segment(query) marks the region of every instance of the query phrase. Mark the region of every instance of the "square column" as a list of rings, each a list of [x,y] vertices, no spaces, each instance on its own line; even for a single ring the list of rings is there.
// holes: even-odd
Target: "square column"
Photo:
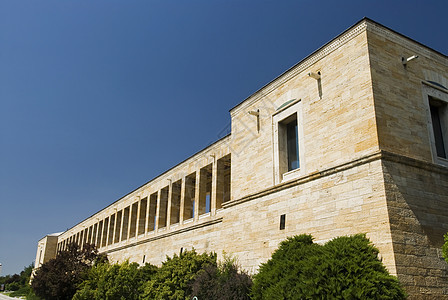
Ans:
[[[181,198],[180,204],[180,208],[179,223],[182,224],[184,219],[184,214],[185,196],[185,190],[186,180],[186,176],[183,176],[181,184],[181,191],[180,200]]]
[[[195,191],[194,208],[194,220],[197,221],[199,216],[199,208],[200,190],[200,184],[201,178],[200,171],[199,169],[196,173],[195,186]]]
[[[217,206],[216,204],[218,183],[218,174],[217,169],[218,171],[216,158],[217,157],[213,156],[212,173],[212,185],[211,190],[212,190],[211,194],[210,212],[212,216],[216,214],[216,210]]]
[[[156,210],[155,227],[155,232],[157,232],[159,228],[160,209],[160,201],[161,195],[161,191],[160,189],[157,193],[157,206]]]
[[[169,229],[171,221],[171,217],[172,193],[172,180],[170,179],[166,179],[169,181],[168,190],[167,208],[166,211],[166,225],[167,229]]]

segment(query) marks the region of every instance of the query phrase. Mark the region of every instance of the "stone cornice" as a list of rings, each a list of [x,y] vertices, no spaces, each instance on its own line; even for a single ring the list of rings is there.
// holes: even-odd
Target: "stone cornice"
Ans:
[[[444,166],[427,162],[412,158],[385,151],[381,151],[382,156],[381,157],[382,160],[401,164],[432,172],[444,175],[448,175],[448,168]]]

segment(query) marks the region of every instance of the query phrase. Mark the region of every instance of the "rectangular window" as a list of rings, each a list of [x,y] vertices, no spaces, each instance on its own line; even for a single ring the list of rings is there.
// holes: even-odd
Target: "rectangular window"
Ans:
[[[156,226],[156,220],[157,206],[158,192],[156,192],[150,195],[149,214],[148,227],[148,231],[154,231]]]
[[[87,243],[91,244],[93,242],[91,241],[92,237],[93,226],[94,225],[90,226],[88,232],[88,236]]]
[[[430,109],[432,125],[433,129],[434,139],[437,156],[446,159],[447,157],[445,146],[445,133],[443,129],[443,118],[442,111],[445,105],[439,102],[437,102],[430,98]]]
[[[297,178],[305,173],[305,166],[303,152],[303,126],[301,101],[293,99],[282,104],[272,116],[274,132],[273,133],[273,141],[274,157],[273,161],[274,165],[274,182],[277,184]]]
[[[161,190],[160,191],[160,199],[159,203],[160,203],[159,209],[158,222],[158,227],[159,229],[164,228],[167,226],[167,221],[168,205],[169,185]]]
[[[102,240],[101,246],[104,247],[106,246],[107,238],[108,228],[109,222],[109,218],[105,218],[103,223],[103,227]]]
[[[96,244],[97,248],[100,248],[102,245],[102,235],[103,225],[103,221],[100,221],[98,224],[98,232]]]
[[[124,209],[123,220],[123,225],[121,237],[121,241],[126,240],[128,237],[129,220],[130,212],[130,206],[129,206]]]
[[[95,244],[93,245],[97,246],[97,240],[96,242],[97,232],[97,223],[95,223],[93,229],[92,244]]]
[[[448,90],[442,86],[436,85],[432,82],[427,83],[423,82],[423,98],[427,111],[427,125],[430,145],[433,161],[434,163],[446,166],[448,166]]]
[[[231,155],[229,154],[217,160],[217,177],[216,200],[216,209],[222,208],[222,204],[230,200],[231,182]]]
[[[81,248],[82,248],[83,244],[83,237],[84,231],[82,231],[81,230],[80,235],[79,243],[78,243]]]
[[[210,207],[212,191],[212,164],[207,165],[207,166],[200,169],[199,195],[199,205],[198,209],[199,211],[199,215],[205,214],[210,212]]]
[[[280,217],[280,230],[284,230],[285,229],[286,219],[286,215],[284,214],[283,213]]]
[[[178,180],[172,184],[171,193],[171,207],[170,224],[174,224],[179,223],[180,215],[180,208],[181,196],[182,180]]]
[[[184,203],[183,219],[186,220],[190,219],[194,217],[195,196],[196,190],[195,185],[196,187],[196,174],[195,172],[185,177]]]
[[[111,245],[113,242],[114,233],[115,225],[115,215],[111,215],[110,218],[109,228],[108,235],[108,240],[107,245]]]
[[[114,243],[118,243],[120,240],[120,235],[122,220],[122,210],[121,210],[117,212],[117,216],[115,228]]]
[[[138,215],[137,217],[138,211],[138,202],[136,202],[132,204],[130,214],[130,223],[129,238],[132,238],[136,236],[137,230],[137,223]]]
[[[146,218],[147,202],[147,197],[143,198],[145,199],[140,200],[140,209],[138,221],[138,233],[136,234],[140,235],[145,233]]]

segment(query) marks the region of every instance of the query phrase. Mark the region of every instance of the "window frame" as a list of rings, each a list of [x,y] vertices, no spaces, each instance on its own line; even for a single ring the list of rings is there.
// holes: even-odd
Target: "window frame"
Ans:
[[[448,158],[448,90],[443,90],[437,86],[434,85],[427,82],[423,81],[423,99],[425,107],[427,119],[427,126],[429,137],[430,147],[432,158],[434,163],[442,165],[448,167],[448,159],[438,156],[437,151],[436,142],[436,138],[434,132],[433,121],[431,113],[431,106],[435,106],[430,104],[433,101],[441,103],[441,108],[438,108],[439,116],[440,120],[442,124],[442,135],[445,149],[445,153]]]
[[[272,115],[273,137],[273,152],[274,184],[279,184],[283,182],[295,179],[303,175],[305,171],[303,127],[302,107],[302,103],[300,99],[296,100],[292,100],[286,101],[287,105],[283,105]],[[288,171],[288,155],[286,149],[287,149],[286,130],[286,124],[293,120],[295,117],[297,120],[298,147],[299,157],[299,168]]]

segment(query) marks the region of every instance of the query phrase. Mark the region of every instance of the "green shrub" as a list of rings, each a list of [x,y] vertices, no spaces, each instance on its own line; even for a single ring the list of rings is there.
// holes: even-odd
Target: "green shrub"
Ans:
[[[279,249],[274,252],[271,259],[260,267],[259,273],[255,275],[252,293],[254,299],[400,299],[405,299],[405,294],[395,277],[391,276],[378,258],[378,251],[363,234],[348,237],[338,237],[322,246],[314,244],[310,235],[302,235],[289,238],[281,243]]]
[[[235,259],[233,259],[227,256],[224,256],[224,260],[217,265],[208,265],[196,275],[192,285],[192,297],[196,296],[200,299],[231,300],[249,300],[252,283],[251,277],[245,272],[240,269]]]
[[[326,292],[331,291],[333,295],[341,295],[346,299],[401,299],[405,298],[405,294],[401,288],[396,277],[390,275],[378,257],[379,252],[364,235],[359,234],[349,237],[338,237],[327,243],[324,247],[326,251],[319,269],[319,284]],[[323,275],[332,279],[327,281]]]
[[[125,299],[129,300],[138,299],[143,292],[143,283],[148,280],[156,272],[157,267],[147,264],[140,268],[137,263],[130,263],[127,261],[121,264],[115,264],[111,265],[107,263],[99,264],[90,269],[86,280],[83,281],[73,298],[75,300],[106,299]]]
[[[26,296],[26,300],[41,300],[41,298],[40,298],[34,294],[34,293],[31,288],[29,292]]]
[[[167,257],[167,259],[162,265],[154,276],[149,281],[145,283],[145,292],[143,295],[143,299],[171,299],[184,300],[191,295],[191,285],[194,278],[197,273],[208,265],[216,265],[216,254],[212,253],[197,254],[194,249],[191,251],[186,251],[178,256],[174,254],[173,258]]]
[[[20,288],[21,287],[19,282],[11,282],[13,283],[6,284],[6,290],[11,291],[18,291]]]
[[[321,250],[319,245],[314,244],[311,235],[301,235],[288,238],[280,243],[280,247],[273,253],[272,258],[260,266],[259,272],[254,277],[254,283],[252,293],[254,299],[264,299],[268,298],[277,299],[294,299],[294,294],[303,295],[305,291],[300,290],[307,284],[299,284],[298,280],[309,276],[308,273],[312,273],[307,260]]]
[[[31,293],[31,289],[29,285],[26,285],[22,286],[17,290],[8,295],[14,297],[24,297],[30,294]]]

